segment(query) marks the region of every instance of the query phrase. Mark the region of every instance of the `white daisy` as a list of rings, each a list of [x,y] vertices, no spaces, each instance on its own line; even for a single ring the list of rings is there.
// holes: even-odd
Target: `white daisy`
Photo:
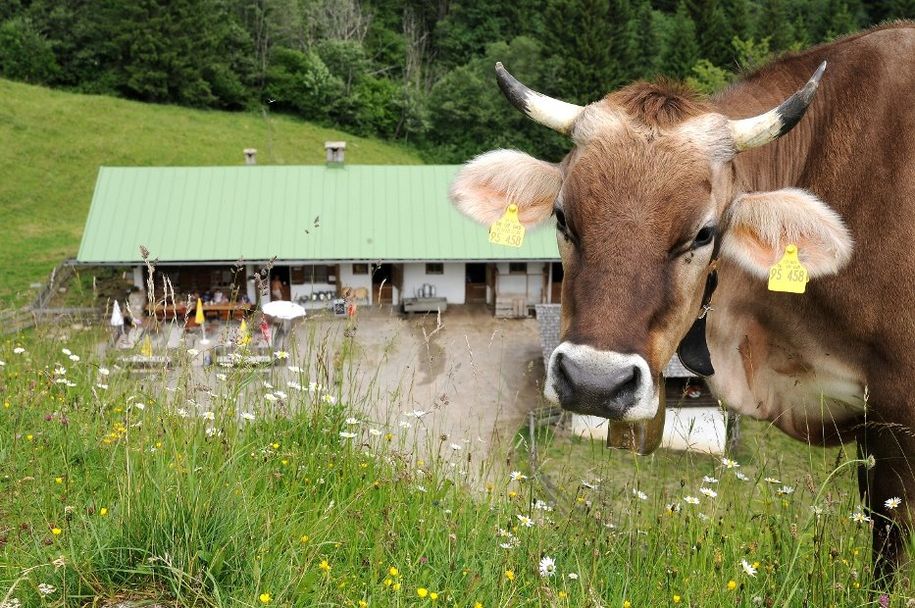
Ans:
[[[422,410],[414,410],[411,412],[405,412],[404,415],[408,417],[413,417],[419,419],[428,414],[429,412]]]
[[[245,420],[252,421],[255,419],[255,415],[253,413],[249,412],[244,412],[241,414],[241,418]]]
[[[683,500],[687,503],[695,505],[697,505],[700,503],[700,499],[698,497],[692,496],[685,496]]]
[[[527,479],[527,476],[522,473],[519,471],[512,471],[510,474],[510,480],[513,481],[522,481]]]
[[[573,572],[568,574],[568,578],[571,580],[577,580],[579,577],[580,576],[576,573]]]
[[[463,449],[463,446],[459,445],[460,444],[451,443],[449,447],[453,450],[455,451],[459,451]]]
[[[285,351],[276,351],[275,353],[274,351],[274,356],[278,359],[283,360],[288,359],[289,355],[289,353]]]
[[[722,458],[721,461],[722,465],[726,468],[731,469],[735,468],[739,468],[741,466],[736,461],[728,458]]]
[[[529,528],[534,526],[534,522],[531,518],[521,514],[516,515],[516,516],[520,523],[525,527]]]
[[[380,436],[383,434],[381,430],[374,428],[370,428],[368,431],[370,435],[375,436]]]
[[[357,418],[353,417],[348,417],[344,422],[348,425],[358,425],[361,423]]]
[[[98,369],[98,373],[104,376],[108,376],[110,374],[110,370],[109,369],[104,367],[101,367]]]
[[[900,506],[902,502],[902,499],[898,497],[893,497],[888,499],[884,502],[884,506],[888,509],[894,509]]]
[[[80,357],[78,355],[72,354],[68,357],[71,361],[75,362],[79,362],[80,361]]]
[[[286,392],[280,391],[275,391],[274,394],[277,398],[282,400],[286,400],[288,396]]]
[[[278,400],[276,396],[272,393],[268,393],[264,395],[264,399],[271,402],[274,402]]]
[[[744,571],[747,575],[752,577],[757,574],[757,569],[752,565],[744,559],[741,560],[741,565]]]
[[[539,570],[541,577],[549,577],[553,576],[556,572],[556,566],[555,562],[552,558],[548,556],[544,556],[539,563]]]
[[[776,490],[776,494],[781,495],[789,495],[793,493],[795,489],[791,486],[786,485],[782,485],[782,487]]]
[[[704,495],[713,498],[717,497],[717,492],[709,488],[703,487],[701,487],[699,491]]]
[[[227,375],[222,373],[217,373],[215,376],[217,380],[222,381],[226,381],[227,379]]]
[[[191,356],[192,358],[197,356],[200,352],[199,350],[194,348],[189,348],[191,349],[187,349],[187,354]]]
[[[201,414],[201,417],[207,420],[215,420],[215,413],[211,411],[206,411]]]
[[[355,433],[343,431],[338,434],[342,438],[348,439],[352,439],[357,437],[357,434]]]
[[[716,478],[711,476],[704,476],[703,478],[703,482],[705,483],[714,484],[719,482],[719,479]]]
[[[782,481],[776,478],[770,477],[765,477],[764,480],[766,483],[775,484],[780,484],[783,482]]]
[[[26,352],[24,348],[22,347],[15,347],[12,352],[18,355],[22,354]]]
[[[301,372],[301,368],[297,366],[293,365],[291,365],[286,368],[292,373],[299,373]]]
[[[633,495],[641,500],[647,500],[648,498],[647,494],[639,490],[635,489],[633,489],[632,494],[633,492]]]
[[[62,351],[63,354],[67,356],[68,356],[72,355],[72,351],[71,351],[67,348],[63,348]]]
[[[866,515],[860,510],[859,510],[850,515],[850,519],[857,524],[868,523],[872,522],[872,519]]]
[[[750,478],[745,474],[739,471],[735,471],[735,477],[740,480],[743,481],[749,481]]]

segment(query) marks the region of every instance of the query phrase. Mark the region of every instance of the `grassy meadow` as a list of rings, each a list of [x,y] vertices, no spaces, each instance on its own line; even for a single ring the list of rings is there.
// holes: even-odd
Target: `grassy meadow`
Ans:
[[[194,110],[172,106],[153,105],[100,96],[67,93],[0,79],[0,161],[5,169],[5,178],[0,181],[0,197],[5,237],[0,242],[0,302],[19,302],[30,283],[44,280],[48,272],[62,259],[75,255],[79,245],[99,166],[166,166],[235,165],[243,163],[242,149],[250,147],[257,148],[259,164],[323,164],[325,140],[347,140],[347,162],[363,164],[418,164],[419,158],[409,150],[281,116]]]
[[[744,421],[741,447],[728,459],[664,452],[646,458],[563,437],[546,428],[535,434],[540,465],[533,471],[526,456],[531,438],[520,430],[509,453],[482,456],[474,443],[457,442],[434,431],[418,436],[426,418],[391,394],[381,395],[365,376],[357,376],[359,333],[342,327],[334,335],[311,335],[264,372],[240,365],[201,367],[199,351],[172,351],[173,369],[143,373],[126,367],[101,350],[102,331],[75,326],[7,338],[0,348],[0,604],[6,608],[104,605],[127,599],[177,606],[344,606],[479,607],[540,606],[650,607],[667,606],[911,606],[907,575],[890,595],[880,599],[870,581],[869,522],[861,515],[855,487],[853,451],[822,450],[791,442],[766,425]],[[379,398],[391,402],[391,414],[381,421],[365,414]]]

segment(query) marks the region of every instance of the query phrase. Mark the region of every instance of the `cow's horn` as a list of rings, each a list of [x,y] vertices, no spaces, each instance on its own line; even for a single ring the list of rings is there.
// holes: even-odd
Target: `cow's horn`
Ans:
[[[771,142],[782,136],[792,129],[803,116],[815,93],[826,66],[825,60],[804,86],[774,109],[754,117],[738,120],[729,120],[729,127],[737,151],[742,151],[760,146]]]
[[[520,110],[535,121],[564,134],[568,134],[577,118],[583,109],[583,107],[558,100],[544,95],[529,88],[520,82],[503,67],[502,63],[498,62],[495,66],[498,84],[503,93],[513,106]]]

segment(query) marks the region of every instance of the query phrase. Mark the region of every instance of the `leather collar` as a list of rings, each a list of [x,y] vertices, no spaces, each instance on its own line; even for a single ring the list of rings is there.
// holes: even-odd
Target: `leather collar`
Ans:
[[[718,283],[717,267],[718,263],[718,239],[716,238],[711,261],[709,265],[711,269],[708,274],[700,310],[697,318],[677,348],[677,354],[683,366],[691,372],[702,377],[707,377],[714,374],[714,368],[712,364],[707,342],[706,331],[707,314],[711,309],[710,303]]]

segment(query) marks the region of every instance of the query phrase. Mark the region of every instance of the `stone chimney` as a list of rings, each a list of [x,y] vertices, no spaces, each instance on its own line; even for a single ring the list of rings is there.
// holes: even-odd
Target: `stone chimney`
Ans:
[[[346,147],[346,142],[342,141],[325,141],[326,161],[327,167],[344,167],[344,155]]]
[[[253,148],[247,148],[243,150],[245,161],[245,165],[256,165],[256,156],[257,150]]]

